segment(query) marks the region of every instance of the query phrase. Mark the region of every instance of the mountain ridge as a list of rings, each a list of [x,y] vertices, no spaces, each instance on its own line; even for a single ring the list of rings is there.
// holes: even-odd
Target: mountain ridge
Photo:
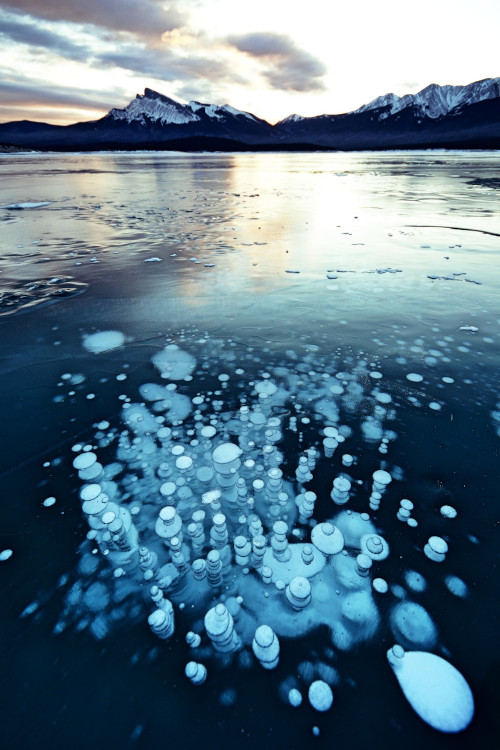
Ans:
[[[47,150],[81,150],[123,148],[171,148],[174,141],[189,145],[191,139],[194,151],[200,141],[217,143],[217,151],[238,144],[253,149],[293,150],[301,146],[347,150],[405,148],[463,148],[468,142],[471,148],[500,148],[500,78],[488,78],[462,86],[442,86],[431,84],[415,94],[408,94],[400,97],[392,93],[382,95],[353,111],[334,115],[326,114],[309,117],[293,114],[273,125],[249,112],[237,109],[228,104],[220,105],[192,101],[183,103],[147,87],[123,108],[112,108],[102,119],[60,126],[26,120],[0,124],[0,140],[5,144]]]

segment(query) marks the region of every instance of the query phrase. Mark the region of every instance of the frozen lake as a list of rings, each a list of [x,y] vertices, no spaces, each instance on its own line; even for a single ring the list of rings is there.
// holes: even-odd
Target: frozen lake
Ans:
[[[0,553],[2,668],[0,741],[3,747],[158,747],[166,742],[187,750],[201,746],[299,750],[304,747],[447,748],[492,747],[498,734],[498,505],[500,410],[500,154],[493,152],[392,152],[348,154],[220,154],[128,153],[0,155],[0,370],[2,514]],[[471,723],[456,735],[431,728],[409,705],[385,655],[397,642],[410,651],[430,651],[455,666],[470,686],[476,707]],[[175,633],[164,641],[152,632],[147,617],[155,609],[141,568],[125,559],[130,549],[106,543],[99,522],[82,512],[81,489],[97,482],[132,522],[141,542],[174,572],[174,582],[163,590],[174,606]],[[216,654],[202,622],[207,609],[229,598],[241,644],[231,656]],[[302,611],[292,608],[272,526],[284,520],[296,574],[311,580],[312,600]],[[273,580],[266,584],[250,555],[245,565],[234,560],[233,541],[239,535],[251,541],[250,516],[260,516]],[[228,441],[241,447],[241,465],[235,469],[248,488],[233,503],[210,452]],[[154,530],[163,506],[175,506],[182,520],[187,573]],[[225,564],[222,584],[189,583],[193,558],[206,558],[219,533]],[[363,576],[356,557],[367,552],[350,526],[354,518],[388,543],[390,552]],[[280,640],[279,666],[264,671],[252,651],[252,633],[261,624],[272,626]],[[325,561],[310,540],[314,525],[328,522],[343,529],[345,549]],[[318,679],[332,686],[333,707],[319,713],[308,702],[308,686]],[[211,516],[218,508],[202,495],[220,487],[227,529],[213,531]],[[205,508],[205,544],[198,547],[187,529],[196,508]],[[183,671],[193,659],[209,671],[204,685],[192,686]],[[305,545],[312,546],[325,569],[312,575],[300,556]],[[349,500],[329,497],[338,476],[350,481]],[[95,454],[103,469],[80,470],[74,457]],[[380,469],[391,474],[388,488],[373,487],[372,474]],[[190,629],[203,637],[198,652],[184,642]],[[316,493],[311,516],[303,508],[305,491]],[[310,476],[296,474],[302,456],[309,459]],[[437,560],[427,553],[431,537],[439,537]],[[290,706],[289,690],[301,692],[302,706]],[[402,499],[412,503],[406,522]],[[90,337],[111,330],[107,339]]]

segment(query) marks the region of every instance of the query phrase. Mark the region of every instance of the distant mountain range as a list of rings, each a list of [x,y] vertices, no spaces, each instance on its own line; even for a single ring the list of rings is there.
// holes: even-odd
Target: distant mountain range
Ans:
[[[251,114],[226,105],[207,104],[194,101],[184,104],[148,88],[122,109],[113,109],[100,120],[59,126],[25,120],[0,124],[0,143],[39,150],[161,149],[195,151],[200,150],[306,150],[329,149],[333,150],[451,148],[500,149],[500,78],[489,78],[463,86],[442,86],[431,84],[416,94],[400,97],[392,93],[381,96],[353,111],[344,114],[304,117],[294,114],[273,125]]]

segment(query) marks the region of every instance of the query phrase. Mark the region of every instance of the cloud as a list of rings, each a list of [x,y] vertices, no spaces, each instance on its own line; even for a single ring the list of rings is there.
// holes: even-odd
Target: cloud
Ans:
[[[70,58],[77,61],[87,61],[91,53],[85,46],[71,40],[59,33],[43,28],[24,17],[9,16],[7,17],[0,17],[0,34],[14,42],[23,43],[35,47],[46,48],[64,57]]]
[[[13,13],[24,13],[37,18],[57,22],[64,21],[86,25],[91,25],[114,31],[126,31],[140,36],[153,37],[160,37],[163,32],[183,27],[187,20],[187,15],[177,7],[175,2],[166,3],[160,0],[16,0],[13,2],[5,2],[0,5]]]
[[[117,31],[112,32],[76,33],[73,27],[66,24],[61,26],[37,20],[31,17],[0,13],[0,39],[28,45],[31,58],[39,59],[43,55],[50,64],[57,65],[57,57],[85,64],[99,70],[119,68],[140,76],[186,85],[194,80],[212,82],[247,83],[227,61],[227,47],[215,50],[202,39],[198,39],[191,35],[167,34],[166,43],[152,43],[147,39],[136,39]],[[178,36],[182,43],[176,46]]]
[[[257,60],[264,65],[263,75],[274,89],[300,91],[325,90],[325,83],[321,80],[328,70],[323,62],[308,52],[298,47],[288,35],[272,32],[254,32],[241,35],[230,35],[226,40],[229,45]]]
[[[94,63],[95,67],[109,67],[116,66],[144,76],[150,76],[156,79],[170,81],[188,81],[194,77],[201,77],[213,80],[235,80],[229,67],[222,61],[211,56],[187,55],[178,55],[175,50],[165,49],[152,49],[145,50],[141,45],[130,45],[119,50],[102,53],[95,57]]]
[[[0,80],[0,100],[3,107],[21,104],[28,106],[36,106],[40,105],[57,106],[63,105],[72,107],[93,109],[110,108],[116,105],[116,99],[123,99],[123,91],[114,90],[103,92],[96,92],[90,89],[68,89],[64,87],[59,87],[31,79],[11,78],[11,80]]]

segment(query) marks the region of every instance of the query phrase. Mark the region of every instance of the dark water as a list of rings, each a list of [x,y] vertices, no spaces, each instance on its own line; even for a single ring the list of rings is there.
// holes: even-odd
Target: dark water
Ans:
[[[0,370],[2,516],[0,550],[13,549],[12,558],[0,563],[2,671],[0,740],[4,748],[218,746],[257,748],[360,747],[443,748],[494,747],[498,732],[498,455],[500,420],[500,224],[498,205],[499,155],[430,152],[414,154],[212,155],[139,154],[2,156],[0,162]],[[382,465],[395,477],[372,520],[392,551],[376,572],[390,583],[389,593],[375,597],[381,623],[373,636],[347,650],[335,648],[324,625],[305,638],[281,638],[280,663],[267,673],[253,659],[243,668],[236,657],[227,665],[207,654],[208,681],[194,688],[183,674],[192,655],[183,639],[194,623],[188,612],[176,608],[176,632],[163,642],[148,629],[146,597],[137,596],[138,611],[114,623],[104,639],[93,638],[77,605],[68,615],[68,592],[82,577],[79,567],[87,528],[78,494],[81,484],[72,465],[74,443],[98,444],[96,424],[105,419],[116,432],[123,430],[121,395],[140,402],[139,386],[146,382],[164,383],[150,359],[168,343],[175,343],[197,359],[192,380],[177,382],[178,393],[206,398],[205,420],[219,400],[218,418],[229,427],[242,402],[255,403],[253,384],[267,372],[289,395],[281,409],[285,479],[293,480],[299,454],[310,445],[321,449],[325,424],[347,425],[353,431],[331,460],[321,457],[307,487],[317,493],[316,521],[331,519],[338,510],[329,498],[333,478],[342,470],[358,481],[348,507],[366,513],[373,471]],[[395,641],[389,615],[401,598],[422,604],[439,632],[433,651],[447,659],[464,675],[474,694],[475,714],[469,728],[457,735],[445,735],[427,726],[410,708],[384,656]],[[321,715],[307,704],[307,679],[298,681],[305,702],[295,710],[280,698],[280,686],[306,662],[329,664],[337,671],[332,709]],[[82,347],[83,336],[102,330],[120,330],[127,339],[122,347],[94,355]],[[338,421],[322,412],[318,404],[335,375],[345,392],[337,396]],[[429,561],[422,550],[430,535],[443,536],[450,549],[443,564]],[[374,414],[387,432],[387,454],[379,452],[380,438],[370,441],[362,427]],[[417,526],[412,529],[395,518],[401,498],[412,499]],[[428,581],[425,592],[410,591],[404,574],[415,570]],[[453,596],[444,582],[452,574],[466,582],[467,597]],[[178,429],[186,446],[195,423],[192,413]],[[114,461],[114,444],[96,450],[103,463]],[[439,509],[446,503],[458,510],[457,519],[443,519]],[[340,461],[343,451],[354,455],[358,462],[347,470]],[[288,429],[290,414],[298,418],[299,432]],[[420,383],[406,379],[408,372],[424,376]],[[230,375],[227,388],[216,378],[221,373]],[[47,508],[42,502],[53,495],[57,503]],[[37,611],[19,616],[34,601]],[[71,384],[64,374],[83,375]],[[389,407],[377,394],[390,394]]]

